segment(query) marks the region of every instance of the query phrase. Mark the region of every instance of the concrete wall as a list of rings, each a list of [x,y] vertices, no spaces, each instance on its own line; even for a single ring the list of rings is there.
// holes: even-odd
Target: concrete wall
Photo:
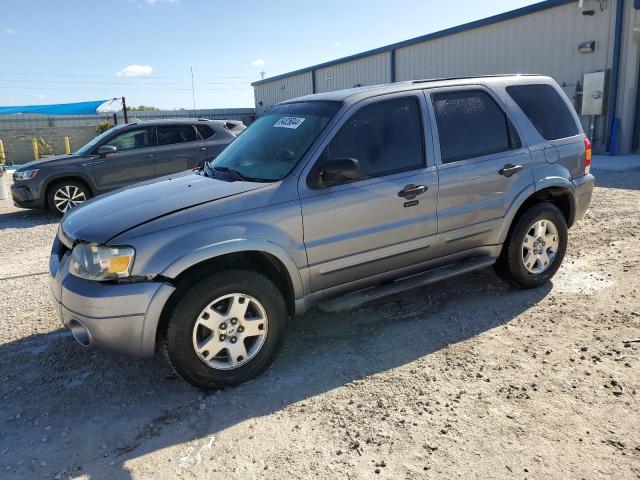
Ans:
[[[3,128],[0,122],[0,140],[3,141],[7,165],[13,165],[22,164],[34,160],[32,145],[31,141],[26,138],[30,136],[41,137],[45,138],[52,147],[55,154],[65,154],[63,137],[68,136],[72,152],[91,140],[96,134],[95,126],[55,127],[6,128]]]

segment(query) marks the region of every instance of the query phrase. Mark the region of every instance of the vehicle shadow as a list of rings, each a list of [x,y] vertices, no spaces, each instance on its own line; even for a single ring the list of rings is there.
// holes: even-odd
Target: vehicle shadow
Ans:
[[[86,476],[92,479],[130,479],[127,463],[164,448],[208,437],[246,420],[271,414],[291,405],[369,376],[405,365],[455,343],[464,341],[509,322],[544,298],[551,291],[551,284],[533,290],[516,291],[506,288],[488,269],[376,301],[355,310],[329,314],[314,310],[291,323],[283,350],[271,368],[259,378],[242,386],[217,392],[202,392],[175,378],[162,359],[137,360],[79,347],[61,331],[30,336],[0,347],[0,363],[8,380],[3,388],[3,429],[8,433],[0,438],[0,465],[10,465],[12,478],[31,478],[60,473]],[[189,468],[189,462],[181,466],[179,457],[170,464],[177,470]],[[35,459],[26,459],[25,451],[31,451]],[[156,477],[173,473],[156,472]]]
[[[47,210],[39,210],[21,209],[21,210],[6,212],[0,212],[0,224],[2,224],[4,228],[30,228],[42,225],[46,225],[60,222],[60,217],[53,213]]]

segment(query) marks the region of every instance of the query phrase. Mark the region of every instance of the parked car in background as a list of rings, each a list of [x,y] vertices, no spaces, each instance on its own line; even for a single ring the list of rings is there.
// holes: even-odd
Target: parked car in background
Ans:
[[[165,175],[196,168],[213,159],[246,128],[242,122],[233,120],[188,119],[184,120],[153,120],[117,126],[101,134],[72,154],[56,156],[22,165],[14,172],[11,190],[15,205],[24,208],[48,208],[61,214],[92,197],[119,188]]]
[[[560,267],[568,242],[568,228],[583,216],[590,202],[595,180],[590,171],[591,147],[572,105],[560,87],[550,77],[517,75],[394,83],[325,93],[289,100],[271,108],[201,172],[153,181],[87,202],[64,217],[53,245],[50,263],[50,284],[60,318],[80,344],[99,346],[134,355],[152,355],[157,348],[164,350],[176,373],[203,389],[237,384],[255,377],[270,365],[283,341],[287,319],[318,303],[326,310],[337,310],[492,265],[500,276],[520,288],[535,288],[549,281]]]

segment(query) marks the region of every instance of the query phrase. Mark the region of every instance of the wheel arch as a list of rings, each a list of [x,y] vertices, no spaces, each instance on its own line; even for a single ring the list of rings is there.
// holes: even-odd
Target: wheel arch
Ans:
[[[179,299],[188,287],[201,278],[212,273],[225,270],[245,269],[262,274],[271,280],[281,291],[285,300],[289,316],[293,316],[295,312],[295,299],[300,297],[302,293],[302,284],[299,272],[296,267],[295,271],[291,271],[293,261],[274,252],[263,249],[247,249],[221,253],[191,262],[184,269],[170,268],[163,276],[171,282],[175,288],[162,310],[156,331],[156,342],[165,334],[172,310]]]
[[[67,174],[62,174],[52,177],[48,179],[44,186],[45,201],[47,208],[52,208],[49,204],[49,195],[52,189],[55,185],[64,181],[71,181],[78,182],[82,184],[87,188],[91,195],[91,196],[95,196],[96,194],[95,188],[93,186],[91,180],[82,175],[75,173],[71,173]]]
[[[510,218],[505,222],[499,237],[500,243],[504,243],[507,239],[518,219],[533,205],[544,202],[549,202],[556,206],[562,213],[566,221],[568,229],[572,226],[575,220],[576,208],[575,197],[573,189],[569,185],[561,184],[553,184],[547,185],[534,191],[528,195],[523,195],[523,198],[512,207]]]

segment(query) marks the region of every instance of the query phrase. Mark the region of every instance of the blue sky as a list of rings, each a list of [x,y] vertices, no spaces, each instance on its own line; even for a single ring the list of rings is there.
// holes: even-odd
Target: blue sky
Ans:
[[[98,1],[3,0],[0,18],[0,105],[60,103],[125,96],[129,105],[145,104],[165,108],[192,108],[190,66],[194,71],[196,108],[251,107],[254,103],[251,82],[259,79],[261,70],[268,77],[446,28],[534,3],[529,0],[356,0],[288,1],[122,0]]]

